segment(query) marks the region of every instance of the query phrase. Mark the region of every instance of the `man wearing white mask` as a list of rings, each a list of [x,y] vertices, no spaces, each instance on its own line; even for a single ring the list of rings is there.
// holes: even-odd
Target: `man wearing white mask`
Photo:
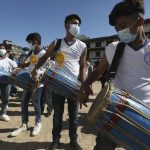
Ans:
[[[90,85],[98,79],[111,64],[113,64],[113,61],[116,54],[120,54],[119,51],[123,51],[122,58],[121,56],[120,62],[117,60],[113,67],[115,68],[113,74],[111,75],[112,79],[112,83],[119,89],[124,89],[128,93],[134,96],[144,103],[147,108],[150,108],[150,42],[147,38],[145,34],[144,27],[144,15],[145,11],[144,6],[144,0],[125,0],[116,4],[113,8],[109,16],[109,22],[116,30],[119,38],[122,43],[126,46],[118,51],[117,52],[117,47],[120,42],[113,42],[106,46],[105,51],[105,55],[104,57],[97,66],[92,73],[81,86],[80,91],[80,95],[79,99],[81,104],[86,105],[87,99],[83,97],[90,95],[86,91],[92,91]],[[116,122],[117,114],[115,119],[111,119],[114,117],[108,117],[107,113],[106,116],[111,120],[104,122],[103,118],[98,120],[100,126],[97,126],[97,129],[100,131],[104,130],[105,134],[99,133],[96,139],[96,145],[93,150],[115,150],[117,145],[118,141],[120,141],[121,145],[126,147],[128,149],[137,149],[132,145],[133,141],[131,139],[131,144],[124,143],[126,142],[122,140],[120,134],[122,131],[117,133],[109,134],[113,129],[113,132],[116,126],[110,127],[112,123],[119,124]],[[110,99],[106,96],[103,97],[103,96],[99,99],[107,98],[104,100]],[[119,64],[117,72],[115,71],[118,62]],[[124,136],[123,140],[126,139],[126,135],[123,132]],[[126,131],[128,133],[134,137],[134,135]],[[138,149],[147,149],[143,147]],[[132,107],[137,104],[133,103]],[[105,108],[107,109],[108,107],[104,105]],[[142,109],[141,106],[137,109]],[[142,144],[144,143],[138,139]],[[105,111],[102,111],[105,115]],[[101,121],[103,125],[101,127]],[[113,105],[114,109],[116,107]],[[100,116],[101,112],[100,111],[99,117]],[[145,139],[147,137],[143,136]],[[150,141],[148,138],[147,141]],[[104,94],[105,96],[107,92]]]
[[[82,42],[76,38],[77,36],[80,32],[80,28],[81,20],[79,16],[75,14],[71,14],[65,18],[65,23],[66,35],[64,39],[62,39],[59,50],[58,51],[63,53],[65,57],[63,64],[62,69],[71,75],[75,78],[80,80],[82,83],[85,79],[85,63],[87,51],[86,44]],[[60,135],[62,128],[62,118],[64,110],[64,105],[66,97],[62,96],[61,93],[55,93],[54,92],[52,101],[53,101],[54,112],[53,123],[53,129],[52,133],[53,137],[53,141],[49,148],[49,150],[54,150],[58,147],[60,138],[62,136]],[[77,132],[78,116],[77,118],[78,110],[78,101],[67,98],[68,105],[69,121],[69,131],[70,143],[71,149],[77,150],[81,150],[82,149],[78,143],[77,142]],[[36,75],[36,69],[38,69],[51,55],[56,45],[56,41],[53,41],[49,46],[47,51],[44,56],[40,58],[35,69],[34,69],[32,73]]]
[[[7,114],[8,105],[9,101],[9,97],[11,85],[9,85],[6,81],[6,84],[4,80],[3,82],[1,78],[0,84],[1,98],[2,102],[2,106],[0,114],[0,119],[6,121],[10,121],[10,119],[8,115]],[[16,62],[12,60],[6,56],[7,52],[3,45],[0,45],[0,72],[5,74],[6,75],[11,75],[13,69],[17,67],[17,66]]]
[[[24,89],[21,101],[21,108],[22,120],[22,124],[19,128],[15,130],[11,133],[10,132],[10,136],[16,136],[22,133],[28,129],[28,108],[28,104],[30,100],[31,96],[33,100],[33,103],[35,111],[35,125],[32,132],[32,136],[35,136],[39,134],[42,126],[41,121],[41,108],[40,104],[41,94],[43,89],[43,85],[41,83],[36,90],[35,89],[34,94],[32,91],[25,89]],[[30,51],[28,56],[29,56],[27,60],[28,63],[25,64],[27,72],[31,73],[36,64],[38,59],[44,55],[45,52],[46,51],[41,49],[41,37],[39,33],[31,33],[27,36],[26,41],[28,42]],[[43,74],[46,69],[47,66],[46,63],[39,68],[37,72],[38,72],[36,78]],[[27,65],[29,66],[26,66]]]

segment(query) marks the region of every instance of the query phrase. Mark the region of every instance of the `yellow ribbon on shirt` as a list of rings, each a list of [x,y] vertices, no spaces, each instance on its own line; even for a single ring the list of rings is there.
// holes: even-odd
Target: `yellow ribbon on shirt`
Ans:
[[[65,56],[63,52],[57,52],[55,58],[56,65],[60,67],[64,64]]]
[[[35,55],[31,55],[31,58],[30,59],[32,64],[36,64],[38,61],[38,57]]]

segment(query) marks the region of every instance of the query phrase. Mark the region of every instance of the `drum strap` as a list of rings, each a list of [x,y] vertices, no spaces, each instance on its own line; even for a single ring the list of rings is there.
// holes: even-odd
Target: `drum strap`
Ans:
[[[24,61],[24,64],[25,62],[32,53],[33,51],[34,50],[30,50],[30,51],[26,57]]]
[[[56,45],[55,46],[53,50],[53,53],[51,57],[51,60],[54,60],[55,56],[61,45],[61,43],[62,39],[57,39]]]
[[[56,43],[55,47],[53,51],[55,52],[58,51],[61,45],[61,43],[62,39],[58,39]]]
[[[113,78],[114,80],[117,73],[117,70],[119,66],[120,60],[122,56],[125,46],[125,43],[121,42],[119,42],[117,46],[116,51],[113,58],[111,65],[108,71],[107,77],[107,81],[110,82]]]

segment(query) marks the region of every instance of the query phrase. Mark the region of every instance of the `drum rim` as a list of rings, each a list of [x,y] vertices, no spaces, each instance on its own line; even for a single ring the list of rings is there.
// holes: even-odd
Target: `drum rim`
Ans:
[[[101,91],[99,93],[95,99],[88,112],[87,117],[88,121],[93,124],[95,124],[97,120],[101,115],[103,112],[103,110],[105,107],[106,109],[109,104],[111,100],[109,100],[112,94],[112,90],[114,89],[114,84],[110,83],[112,84],[109,84],[105,85]],[[98,102],[100,102],[100,105],[97,105]],[[96,108],[94,107],[97,106]]]

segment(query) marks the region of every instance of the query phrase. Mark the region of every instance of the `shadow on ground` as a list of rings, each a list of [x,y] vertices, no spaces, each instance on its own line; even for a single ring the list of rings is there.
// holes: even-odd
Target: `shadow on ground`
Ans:
[[[44,150],[48,150],[49,145],[50,147],[51,142],[27,142],[21,143],[9,142],[5,142],[0,140],[0,150],[18,150],[16,149],[21,150],[42,150],[40,149]],[[68,142],[66,145],[65,143],[60,143],[58,149],[68,150],[72,150]]]
[[[93,126],[94,125],[89,124],[89,123],[87,119],[87,113],[79,113],[79,118],[78,116],[79,121],[78,122],[78,126],[79,126],[83,127],[81,128],[81,132],[87,134],[91,134],[96,135],[97,133]],[[64,121],[63,120],[62,126],[62,130],[68,130],[69,128],[69,119],[68,119]]]

